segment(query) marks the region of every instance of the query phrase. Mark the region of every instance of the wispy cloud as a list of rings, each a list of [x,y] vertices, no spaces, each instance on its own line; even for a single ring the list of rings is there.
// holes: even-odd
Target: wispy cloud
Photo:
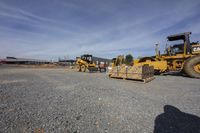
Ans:
[[[34,14],[27,11],[25,11],[19,8],[15,7],[9,6],[1,2],[0,5],[1,12],[0,12],[2,16],[12,17],[13,18],[27,20],[33,21],[37,21],[52,22],[57,22],[50,19],[42,17],[39,16]]]
[[[199,31],[200,27],[199,22],[200,20],[192,17],[194,16],[198,16],[198,6],[200,2],[196,0],[187,1],[187,0],[168,2],[154,1],[150,3],[147,1],[116,0],[106,1],[95,1],[90,0],[82,1],[64,1],[54,1],[45,5],[40,5],[39,1],[31,1],[32,4],[22,3],[18,4],[14,2],[9,3],[5,1],[0,2],[0,19],[2,20],[0,23],[0,56],[12,55],[15,56],[23,56],[37,58],[43,58],[48,59],[61,57],[67,55],[74,57],[84,53],[91,53],[97,56],[102,56],[111,58],[119,54],[134,53],[134,56],[145,55],[154,53],[154,43],[158,42],[163,43],[166,36],[170,34],[186,31],[194,31],[195,37],[199,37]],[[30,6],[35,4],[40,6]],[[43,3],[48,1],[42,0]]]

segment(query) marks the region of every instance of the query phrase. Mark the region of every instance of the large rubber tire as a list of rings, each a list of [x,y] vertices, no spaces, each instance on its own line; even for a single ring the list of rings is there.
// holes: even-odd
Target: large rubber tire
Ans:
[[[106,68],[99,68],[99,70],[102,74],[102,72],[106,72]]]
[[[81,70],[82,72],[86,72],[86,66],[85,65],[81,65]]]
[[[155,70],[154,68],[154,75],[160,75],[161,74],[160,70]]]
[[[194,69],[196,65],[200,64],[200,55],[196,56],[190,58],[185,61],[183,68],[184,72],[189,76],[193,78],[200,78],[200,72],[195,71],[195,69]]]
[[[81,66],[79,64],[77,67],[77,71],[80,72],[81,72]]]

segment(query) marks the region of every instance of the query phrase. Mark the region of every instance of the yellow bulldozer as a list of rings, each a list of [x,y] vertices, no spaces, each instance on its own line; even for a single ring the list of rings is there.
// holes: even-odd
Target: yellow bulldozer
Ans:
[[[103,64],[100,63],[99,65],[94,62],[96,61],[93,61],[93,56],[89,54],[85,54],[80,57],[78,57],[76,61],[77,69],[79,72],[85,72],[87,71],[92,72],[96,71],[105,72],[106,70],[106,65],[103,61]]]
[[[154,71],[158,74],[159,73],[169,72],[172,71],[183,72],[190,77],[196,78],[200,78],[200,43],[198,42],[190,42],[190,35],[193,33],[189,32],[184,32],[186,33],[182,33],[168,36],[167,39],[169,41],[177,41],[179,42],[178,44],[174,44],[166,47],[164,53],[160,55],[160,51],[158,49],[158,44],[156,44],[156,55],[154,56],[149,57],[145,57],[135,60],[134,60],[133,64],[136,65],[143,64],[147,64],[154,67]],[[181,44],[180,42],[181,40],[182,42]]]

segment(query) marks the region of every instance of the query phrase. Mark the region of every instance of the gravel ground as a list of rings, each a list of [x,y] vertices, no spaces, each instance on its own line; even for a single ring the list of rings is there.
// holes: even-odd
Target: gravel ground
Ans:
[[[85,133],[93,133],[97,132],[102,133],[127,133],[131,132],[136,133],[158,133],[187,132],[200,133],[200,80],[177,76],[157,76],[156,79],[149,83],[145,84],[138,82],[115,79],[109,79],[106,74],[100,73],[81,73],[63,69],[36,69],[4,68],[0,68],[0,132],[33,132],[40,129],[46,132],[59,132],[76,133],[80,132]]]

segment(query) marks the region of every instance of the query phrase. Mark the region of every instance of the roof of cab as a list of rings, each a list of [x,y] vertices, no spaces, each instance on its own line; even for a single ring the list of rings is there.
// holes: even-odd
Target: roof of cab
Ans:
[[[192,32],[183,32],[185,33],[181,33],[168,36],[167,39],[170,41],[180,40],[184,40],[186,36],[190,36],[188,35],[192,34]]]

